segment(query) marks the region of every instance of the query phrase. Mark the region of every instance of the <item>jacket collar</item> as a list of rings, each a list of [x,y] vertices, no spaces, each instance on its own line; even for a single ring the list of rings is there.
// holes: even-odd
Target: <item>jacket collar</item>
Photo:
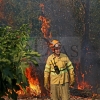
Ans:
[[[61,52],[59,57],[57,57],[59,60],[62,56]],[[56,57],[53,53],[52,56],[54,58],[56,58]]]

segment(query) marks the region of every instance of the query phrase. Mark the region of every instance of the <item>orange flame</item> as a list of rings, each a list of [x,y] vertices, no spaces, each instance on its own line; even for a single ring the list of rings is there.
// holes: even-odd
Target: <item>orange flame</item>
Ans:
[[[86,82],[85,82],[84,78],[85,76],[81,71],[79,72],[80,67],[79,69],[80,65],[77,61],[76,66],[76,74],[77,78],[76,76],[76,81],[78,85],[77,88],[81,90],[88,88],[86,89],[92,89],[92,86],[88,84],[90,83]],[[77,77],[81,74],[82,81],[80,83],[79,78],[80,77]],[[85,73],[87,74],[86,71]]]
[[[42,23],[42,25],[41,30],[45,38],[51,38],[52,36],[50,30],[50,20],[44,16],[40,16],[39,19]],[[43,14],[44,12],[44,4],[40,4],[40,8],[41,7]]]
[[[91,89],[93,87],[87,83],[89,82],[80,82],[78,85],[78,89],[82,89],[80,90],[87,89]]]
[[[32,91],[31,92],[35,93],[36,96],[41,94],[40,85],[39,87],[39,82],[38,78],[34,76],[35,77],[31,77],[33,76],[31,75],[36,73],[32,73],[32,67],[28,67],[30,68],[27,68],[25,73],[27,78],[28,78],[29,85]]]
[[[27,93],[31,95],[34,95],[34,96],[40,96],[41,93],[41,90],[40,90],[39,80],[38,80],[38,77],[36,75],[34,76],[34,74],[36,74],[36,72],[35,73],[32,72],[33,70],[35,71],[34,69],[32,69],[32,67],[28,67],[28,68],[26,68],[25,74],[27,78],[29,83],[29,87],[26,87],[26,95]],[[17,93],[18,95],[25,95],[25,93],[24,91],[20,85],[18,85],[20,87],[20,90],[19,91],[17,91]],[[32,75],[33,75],[33,76]]]
[[[44,17],[45,16],[40,16],[39,19],[42,23],[42,25],[41,30],[44,35],[45,38],[51,38],[52,37],[51,34],[50,30],[50,26],[49,23],[50,25],[50,20]]]

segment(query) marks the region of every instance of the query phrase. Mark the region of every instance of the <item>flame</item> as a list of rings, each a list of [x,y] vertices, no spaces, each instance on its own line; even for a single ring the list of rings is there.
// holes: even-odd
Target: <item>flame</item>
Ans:
[[[42,25],[41,30],[45,38],[51,38],[52,36],[50,31],[50,27],[49,23],[50,25],[50,20],[43,16],[40,16],[39,19],[42,23]]]
[[[30,68],[27,68],[25,73],[27,78],[28,78],[29,86],[31,89],[34,94],[35,92],[35,95],[40,95],[41,93],[40,86],[39,85],[39,81],[37,77],[38,76],[33,76],[32,78],[32,74],[36,74],[37,73],[32,73],[32,69],[33,71],[32,67],[28,67]]]
[[[92,86],[87,83],[89,82],[85,82],[83,81],[78,84],[78,89],[82,90],[85,89],[92,89]]]
[[[87,74],[86,70],[84,75],[80,70],[79,72],[80,67],[80,63],[78,61],[76,64],[76,72],[75,70],[76,76],[76,81],[78,85],[77,86],[78,89],[82,90],[87,88],[88,89],[92,89],[92,86],[88,84],[90,83],[87,82],[86,83],[84,79],[85,75],[86,74]],[[79,79],[80,73],[81,75],[82,81],[80,83]]]
[[[85,74],[84,76],[84,74],[80,75],[82,76],[82,82],[78,83],[78,89],[82,89],[80,90],[87,88],[88,89],[92,89],[92,86],[88,84],[90,83],[84,81]]]
[[[33,70],[33,67],[29,66],[31,67],[26,68],[25,74],[27,78],[29,83],[29,87],[26,87],[26,93],[27,93],[31,94],[29,95],[40,96],[41,92],[41,91],[38,78],[35,74],[36,74],[36,72],[35,67]],[[16,92],[18,93],[16,94],[21,95],[25,95],[25,93],[21,86],[19,84],[20,90]],[[33,71],[34,71],[34,72],[33,73]]]
[[[50,20],[44,16],[40,15],[42,16],[39,16],[39,20],[43,23],[42,24],[41,30],[45,38],[51,38],[52,36],[50,30]],[[42,12],[44,15],[44,4],[40,4],[41,10],[42,8]]]

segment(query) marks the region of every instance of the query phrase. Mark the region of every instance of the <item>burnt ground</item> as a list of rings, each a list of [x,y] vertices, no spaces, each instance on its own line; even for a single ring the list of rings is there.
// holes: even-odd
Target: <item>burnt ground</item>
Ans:
[[[76,96],[72,96],[72,94],[70,100],[100,100],[100,93],[98,96],[97,94],[92,97],[87,97],[87,98]],[[52,100],[48,97],[37,97],[39,98],[35,97],[31,96],[32,97],[26,97],[28,96],[21,97],[19,96],[17,100]],[[6,97],[3,98],[6,100],[13,100]]]

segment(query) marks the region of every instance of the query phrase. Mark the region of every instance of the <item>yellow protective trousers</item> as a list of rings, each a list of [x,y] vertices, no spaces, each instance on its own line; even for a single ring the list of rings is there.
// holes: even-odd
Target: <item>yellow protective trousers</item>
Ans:
[[[70,100],[70,96],[69,87],[69,83],[67,82],[68,83],[60,84],[51,84],[51,88],[50,86],[51,90],[50,88],[51,95],[50,93],[51,97],[51,100]]]

